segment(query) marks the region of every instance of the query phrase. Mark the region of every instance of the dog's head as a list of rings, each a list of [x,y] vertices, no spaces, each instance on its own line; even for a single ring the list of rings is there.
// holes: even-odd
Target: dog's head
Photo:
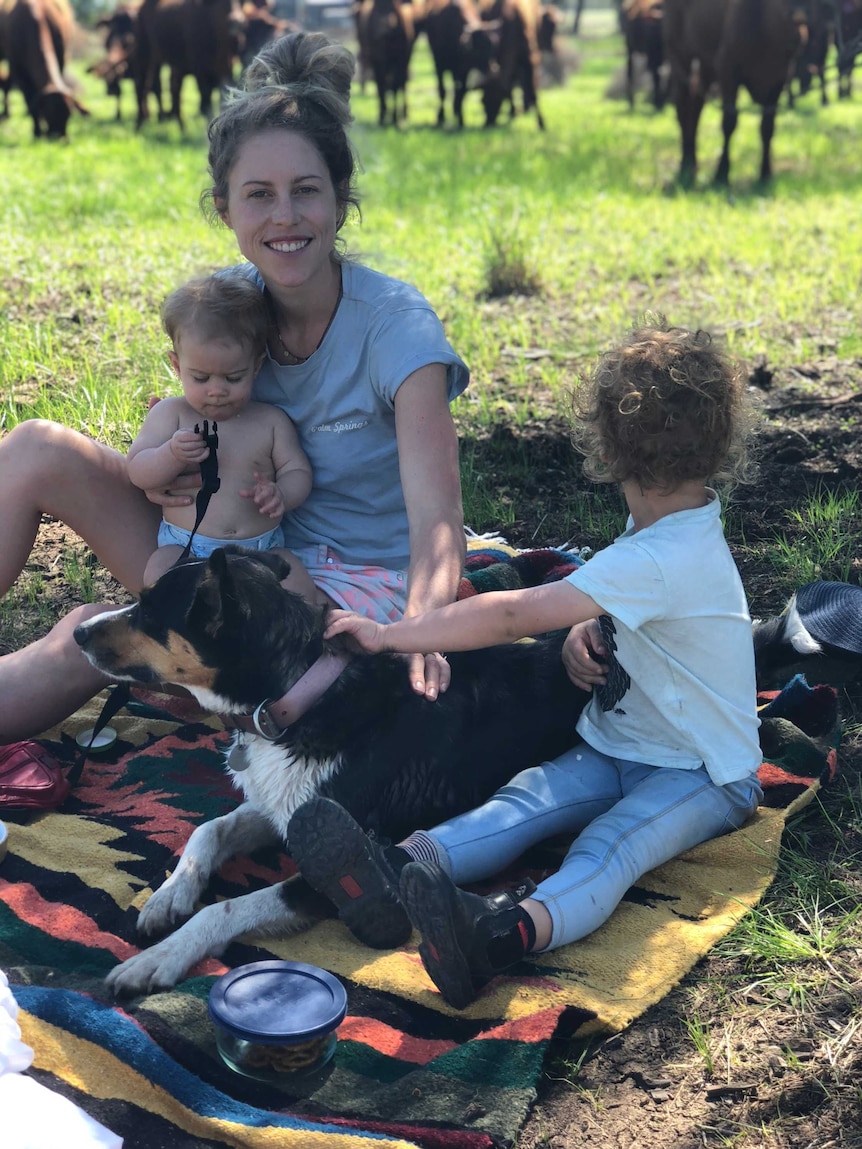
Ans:
[[[169,683],[185,687],[207,708],[224,712],[245,710],[268,697],[278,697],[307,666],[309,647],[319,648],[324,613],[279,584],[291,568],[278,556],[232,546],[216,550],[208,560],[190,560],[168,570],[154,585],[143,590],[137,604],[100,614],[75,628],[75,639],[94,666],[114,678],[144,684]]]

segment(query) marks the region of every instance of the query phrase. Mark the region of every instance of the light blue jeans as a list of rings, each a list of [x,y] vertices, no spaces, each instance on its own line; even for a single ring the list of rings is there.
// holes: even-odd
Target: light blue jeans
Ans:
[[[487,878],[513,862],[531,845],[559,834],[577,834],[558,872],[541,882],[533,897],[547,907],[554,925],[549,950],[589,935],[608,918],[629,888],[647,872],[696,845],[742,826],[757,809],[763,794],[756,774],[723,786],[713,783],[704,766],[697,770],[675,769],[611,758],[582,743],[555,760],[521,772],[480,807],[426,832],[438,847],[441,865],[457,885]]]

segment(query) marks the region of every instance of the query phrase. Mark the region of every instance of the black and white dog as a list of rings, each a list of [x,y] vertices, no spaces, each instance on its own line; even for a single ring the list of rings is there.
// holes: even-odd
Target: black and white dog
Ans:
[[[451,655],[452,683],[436,702],[428,702],[412,691],[403,660],[391,654],[350,658],[325,692],[284,730],[271,723],[288,709],[260,704],[290,698],[289,689],[322,659],[338,665],[337,644],[322,642],[326,613],[279,586],[289,567],[277,556],[230,547],[172,568],[133,605],[102,614],[77,627],[75,637],[93,665],[117,679],[143,684],[172,683],[186,688],[205,708],[233,718],[240,726],[227,765],[245,800],[231,813],[195,829],[173,874],[142,908],[137,927],[144,936],[170,935],[112,970],[107,982],[115,993],[138,993],[175,985],[202,957],[216,956],[243,934],[290,936],[322,917],[320,898],[299,878],[194,911],[211,877],[233,855],[280,843],[288,852],[287,826],[294,809],[317,793],[337,800],[365,828],[393,841],[480,804],[521,769],[558,755],[576,742],[575,721],[589,696],[570,684],[560,660],[564,632],[528,642]]]

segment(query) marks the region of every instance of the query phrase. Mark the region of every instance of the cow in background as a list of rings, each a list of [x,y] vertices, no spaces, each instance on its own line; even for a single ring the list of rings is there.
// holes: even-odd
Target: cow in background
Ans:
[[[8,98],[11,85],[8,66],[8,52],[6,44],[7,36],[6,30],[8,19],[2,0],[0,0],[0,95],[2,95],[2,110],[0,110],[0,119],[9,118]]]
[[[175,118],[184,127],[180,99],[183,80],[188,75],[195,76],[200,98],[200,114],[208,120],[213,116],[213,95],[233,82],[233,60],[243,22],[242,11],[237,0],[143,0],[138,12],[138,46],[139,64],[136,71],[138,110],[137,127],[149,119],[148,94],[155,91],[161,67],[168,65],[170,72],[170,109],[166,117]]]
[[[715,183],[726,184],[729,178],[731,139],[737,124],[737,96],[741,84],[762,108],[760,182],[768,182],[772,174],[770,151],[778,102],[802,40],[799,20],[790,0],[664,0],[665,51],[671,66],[671,80],[682,139],[682,154],[678,180],[682,186],[692,186],[696,172],[696,134],[704,102],[714,82],[718,84],[722,102],[723,149],[715,175]]]
[[[138,33],[137,24],[138,5],[122,4],[111,15],[103,17],[96,22],[95,28],[105,31],[105,57],[87,68],[87,72],[105,81],[107,94],[116,100],[116,121],[122,120],[121,102],[122,98],[121,82],[127,80],[137,89],[140,60],[137,42]],[[160,77],[158,73],[153,78],[152,91],[157,100],[160,119],[164,118]]]
[[[536,0],[491,0],[480,9],[481,25],[470,32],[472,54],[481,76],[479,83],[487,128],[495,125],[504,103],[508,105],[511,119],[515,113],[514,89],[521,88],[523,111],[526,115],[533,108],[541,131],[545,126],[538,100],[540,61],[537,36],[540,18]]]
[[[46,135],[50,139],[66,139],[69,118],[74,110],[89,115],[70,87],[64,75],[66,51],[74,28],[74,18],[68,0],[0,0],[0,40],[3,46],[0,52],[9,62],[8,85],[21,91],[33,123],[35,138]]]
[[[553,4],[541,5],[537,30],[537,46],[540,53],[542,85],[561,85],[564,81],[564,69],[557,42],[557,35],[563,21],[563,15],[560,9]]]
[[[236,54],[243,72],[262,49],[274,40],[290,32],[299,31],[299,25],[275,15],[273,0],[247,0],[242,5],[242,24],[237,30]]]
[[[849,99],[852,94],[852,75],[857,55],[862,51],[862,0],[837,0],[837,9],[835,21],[835,36],[838,61],[838,99]]]
[[[834,31],[834,0],[809,0],[806,16],[806,30],[800,50],[796,57],[787,86],[788,106],[794,108],[795,102],[794,81],[798,87],[798,96],[804,96],[810,90],[815,79],[819,79],[822,106],[829,105],[825,74],[826,61]]]
[[[363,0],[357,18],[360,58],[366,62],[372,73],[378,94],[379,107],[378,124],[383,127],[388,122],[395,126],[407,120],[407,84],[409,76],[409,66],[416,35],[412,5],[398,0]]]
[[[466,94],[468,74],[471,66],[468,27],[480,25],[479,14],[472,0],[427,0],[422,20],[422,28],[426,34],[434,63],[438,89],[437,125],[443,127],[446,121],[446,77],[451,76],[453,91],[452,100],[454,117],[458,127],[463,127],[463,102]]]
[[[545,127],[538,104],[540,57],[538,45],[539,9],[535,0],[488,0],[480,9],[470,0],[428,0],[422,24],[428,38],[438,82],[438,126],[445,125],[446,76],[451,74],[453,85],[453,112],[458,127],[463,127],[463,103],[468,87],[481,89],[487,127],[495,124],[504,103],[509,103],[510,114],[514,114],[514,88],[521,87],[524,112],[535,108],[540,129]]]
[[[647,69],[652,79],[652,101],[656,110],[661,110],[665,104],[666,93],[661,71],[664,60],[663,29],[663,0],[624,0],[620,11],[627,53],[626,76],[626,89],[630,109],[634,110],[635,94],[635,56],[645,56]]]

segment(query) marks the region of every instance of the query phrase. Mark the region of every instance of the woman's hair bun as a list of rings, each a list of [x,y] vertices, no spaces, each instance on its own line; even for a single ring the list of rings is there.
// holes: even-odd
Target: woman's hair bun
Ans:
[[[245,72],[242,85],[244,91],[253,92],[269,86],[287,86],[294,88],[327,89],[348,105],[355,68],[355,57],[344,45],[331,41],[324,33],[299,31],[282,36],[263,49],[254,59]]]

